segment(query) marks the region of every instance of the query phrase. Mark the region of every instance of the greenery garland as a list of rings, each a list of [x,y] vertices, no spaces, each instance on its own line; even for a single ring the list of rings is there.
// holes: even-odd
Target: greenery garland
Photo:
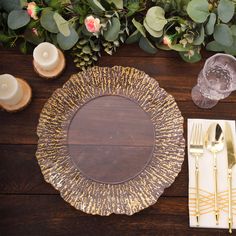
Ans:
[[[122,43],[138,43],[141,49],[154,55],[158,49],[178,51],[181,57],[186,61],[191,62],[195,62],[201,59],[200,53],[202,46],[211,51],[220,52],[236,55],[236,21],[235,6],[236,0],[154,0],[150,1],[140,0],[36,0],[33,3],[26,0],[0,0],[0,42],[5,46],[15,46],[17,41],[21,51],[24,53],[28,52],[33,46],[45,41],[51,42],[63,50],[70,50],[73,56],[76,66],[83,69],[94,64],[101,55],[102,50],[110,55],[112,55]]]

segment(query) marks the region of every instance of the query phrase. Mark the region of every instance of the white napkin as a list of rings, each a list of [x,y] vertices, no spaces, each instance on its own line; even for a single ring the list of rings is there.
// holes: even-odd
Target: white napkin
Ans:
[[[204,154],[199,160],[199,185],[201,198],[205,203],[201,201],[200,206],[200,213],[205,213],[200,216],[199,227],[210,228],[228,228],[228,193],[227,174],[228,168],[227,151],[225,146],[224,150],[217,154],[218,180],[218,190],[220,198],[220,212],[219,225],[217,226],[215,222],[214,207],[214,189],[213,166],[213,155],[209,151],[204,148]],[[189,178],[189,221],[190,227],[196,227],[196,218],[197,217],[193,216],[195,207],[195,191],[195,159],[189,152],[189,147],[188,150],[188,156]],[[209,126],[213,122],[219,123],[224,132],[224,128],[226,120],[218,120],[196,119],[188,119],[188,148],[189,146],[192,129],[193,122],[201,122],[203,126],[203,133],[205,134]],[[236,189],[236,167],[234,167],[232,173],[232,188]],[[231,121],[227,120],[231,127],[233,136],[235,141],[235,121]],[[233,228],[236,228],[236,203],[232,203],[232,205],[235,209],[233,212],[234,215]],[[233,201],[236,201],[236,190],[233,196]]]

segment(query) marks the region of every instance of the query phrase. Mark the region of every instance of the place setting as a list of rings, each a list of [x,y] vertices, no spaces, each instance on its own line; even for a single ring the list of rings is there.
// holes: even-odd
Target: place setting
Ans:
[[[189,176],[189,213],[190,227],[219,228],[229,228],[229,232],[232,233],[232,229],[235,228],[235,223],[233,219],[236,213],[235,204],[236,194],[235,190],[236,184],[235,175],[236,177],[236,171],[234,167],[236,163],[235,152],[235,121],[225,120],[190,119],[188,121],[188,154]]]
[[[188,171],[184,179],[188,184],[188,213],[189,218],[188,227],[195,228],[227,229],[231,234],[236,227],[236,133],[235,120],[220,118],[213,113],[215,108],[221,100],[228,98],[236,89],[236,63],[235,54],[236,27],[233,23],[234,13],[232,2],[228,0],[213,1],[191,0],[183,7],[179,1],[171,1],[168,6],[164,1],[155,1],[149,6],[122,1],[87,1],[85,9],[78,1],[73,4],[69,1],[52,5],[45,1],[30,2],[24,1],[15,9],[4,0],[0,5],[0,18],[1,22],[0,39],[2,45],[14,43],[21,38],[20,50],[27,53],[29,43],[34,45],[31,51],[31,68],[39,84],[41,78],[52,83],[61,77],[68,64],[72,62],[65,56],[68,49],[78,71],[70,75],[64,84],[47,96],[38,115],[36,131],[37,137],[35,159],[45,181],[53,186],[64,200],[76,209],[87,214],[103,216],[114,214],[131,216],[157,203],[165,190],[173,184],[181,171],[184,160],[188,162]],[[112,55],[122,43],[132,44],[136,42],[146,53],[155,54],[159,49],[176,51],[185,62],[195,63],[201,60],[201,45],[216,53],[208,57],[196,76],[196,84],[192,85],[180,106],[169,92],[173,87],[162,88],[158,81],[158,75],[151,76],[135,66],[96,66],[95,62],[105,53]],[[29,109],[34,93],[28,80],[8,73],[0,74],[0,108],[10,116],[25,109]],[[212,109],[204,119],[189,112],[189,117],[182,115],[188,101],[190,109],[205,112]],[[131,16],[141,13],[142,20]],[[184,8],[184,14],[172,15]],[[225,17],[223,9],[229,10]],[[151,62],[155,57],[147,57]],[[162,77],[167,76],[167,69]],[[121,55],[119,60],[127,57]]]

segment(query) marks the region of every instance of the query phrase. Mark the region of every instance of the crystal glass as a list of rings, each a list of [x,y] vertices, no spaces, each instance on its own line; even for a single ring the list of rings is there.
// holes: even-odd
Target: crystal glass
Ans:
[[[232,91],[236,90],[236,60],[233,56],[225,54],[219,53],[207,59],[202,70],[200,72],[198,76],[198,81],[197,86],[193,87],[191,95],[193,101],[198,107],[203,108],[212,108],[217,104],[219,100],[228,97]]]

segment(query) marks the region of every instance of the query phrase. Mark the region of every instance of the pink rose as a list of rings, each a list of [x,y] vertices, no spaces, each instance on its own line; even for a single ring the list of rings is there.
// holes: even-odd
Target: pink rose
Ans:
[[[100,21],[100,19],[99,18],[95,18],[91,15],[89,16],[87,16],[84,23],[85,23],[85,25],[88,31],[92,33],[96,33],[99,32],[101,26]]]
[[[37,14],[40,10],[40,9],[36,4],[35,2],[31,2],[27,4],[27,12],[30,16],[31,17],[35,20],[36,20],[38,19]]]
[[[169,46],[171,45],[172,41],[171,37],[167,36],[166,34],[163,38],[163,44]]]
[[[36,35],[37,37],[39,35],[37,29],[36,28],[32,28],[32,33]]]

